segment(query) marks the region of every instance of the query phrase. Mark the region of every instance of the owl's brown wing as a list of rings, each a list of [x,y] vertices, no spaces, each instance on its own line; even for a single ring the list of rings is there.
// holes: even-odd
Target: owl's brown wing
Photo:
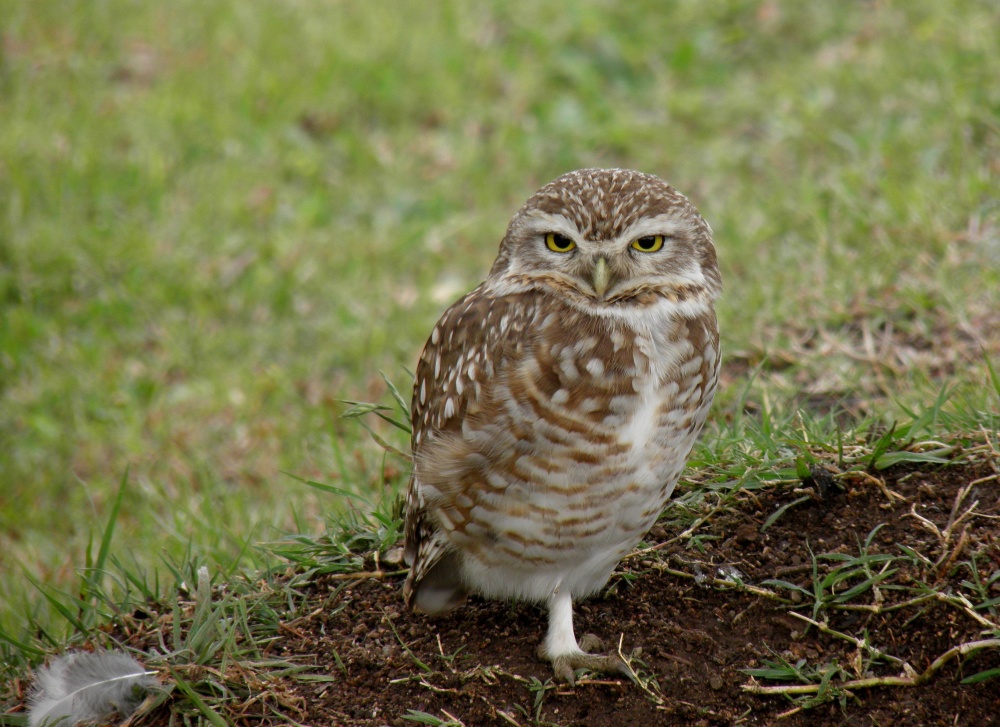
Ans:
[[[492,382],[500,368],[512,359],[519,359],[529,344],[524,333],[535,314],[536,293],[500,296],[490,294],[484,284],[451,306],[436,324],[418,362],[411,408],[414,469],[407,491],[405,525],[405,559],[412,567],[404,585],[404,597],[409,608],[430,613],[443,613],[461,605],[465,596],[451,544],[429,511],[428,500],[440,501],[449,496],[435,489],[432,493],[420,479],[421,464],[430,445],[439,452],[442,447],[459,446],[463,423],[467,418],[490,415],[481,409],[491,398]],[[456,470],[454,479],[457,486],[462,474]],[[456,451],[454,461],[461,460],[461,453]]]

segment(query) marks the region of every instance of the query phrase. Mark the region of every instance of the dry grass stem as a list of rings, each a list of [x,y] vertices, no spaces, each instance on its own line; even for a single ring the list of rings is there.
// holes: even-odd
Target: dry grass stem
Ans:
[[[925,671],[911,677],[878,677],[845,681],[834,686],[849,693],[852,689],[863,689],[888,686],[913,687],[922,685],[930,681],[939,670],[952,659],[984,649],[1000,649],[1000,639],[988,639],[979,641],[969,642],[953,647],[937,657]],[[820,684],[777,686],[762,686],[754,681],[742,686],[743,691],[761,695],[796,695],[815,694],[825,687]]]

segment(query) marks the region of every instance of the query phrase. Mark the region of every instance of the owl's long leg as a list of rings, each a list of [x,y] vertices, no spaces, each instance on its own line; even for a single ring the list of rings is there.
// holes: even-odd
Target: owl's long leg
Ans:
[[[581,649],[576,639],[573,626],[572,595],[569,591],[558,590],[549,598],[549,628],[545,639],[539,650],[540,658],[551,661],[556,679],[574,685],[575,681],[574,670],[581,669],[631,676],[630,671],[622,659],[616,654],[600,655],[587,653]],[[589,634],[584,636],[584,645],[592,644],[600,640]]]

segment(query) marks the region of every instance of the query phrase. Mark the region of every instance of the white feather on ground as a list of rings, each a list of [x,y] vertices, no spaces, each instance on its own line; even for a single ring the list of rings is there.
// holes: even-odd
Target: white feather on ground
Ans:
[[[41,668],[37,674],[35,688],[30,698],[29,727],[67,727],[92,722],[106,722],[115,715],[127,717],[138,707],[147,692],[158,684],[153,672],[147,672],[140,663],[122,651],[101,651],[96,653],[72,652],[57,658],[47,667]]]

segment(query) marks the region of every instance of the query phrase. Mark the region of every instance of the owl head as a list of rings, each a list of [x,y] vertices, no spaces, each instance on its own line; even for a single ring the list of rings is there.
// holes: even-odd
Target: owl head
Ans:
[[[666,298],[678,302],[697,298],[707,303],[721,293],[721,280],[710,227],[688,199],[656,176],[622,169],[583,169],[561,176],[538,190],[511,219],[488,281],[511,292],[534,289],[559,294],[572,305],[594,312],[625,311],[657,304]]]

